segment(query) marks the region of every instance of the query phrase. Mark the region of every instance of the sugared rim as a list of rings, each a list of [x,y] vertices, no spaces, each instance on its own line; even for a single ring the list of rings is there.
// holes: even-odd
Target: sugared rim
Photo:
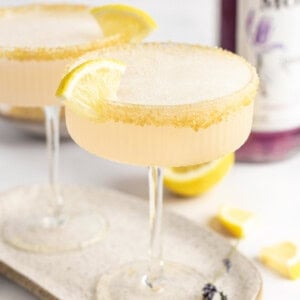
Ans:
[[[14,47],[16,48],[8,47],[4,47],[0,45],[0,58],[4,57],[8,59],[23,61],[24,60],[55,60],[76,58],[87,52],[111,46],[116,45],[122,42],[119,36],[112,36],[108,37],[103,37],[93,40],[88,43],[62,47]],[[57,11],[57,10],[69,12],[75,11],[89,11],[89,7],[84,5],[68,4],[29,4],[29,5],[10,7],[6,7],[0,8],[0,18],[6,14],[12,12],[21,13],[25,11],[33,10],[52,11]]]
[[[245,59],[228,51],[222,49],[203,46],[168,42],[169,43],[150,43],[132,44],[112,47],[86,54],[78,59],[70,68],[90,59],[100,58],[102,54],[106,54],[112,51],[138,47],[154,47],[164,49],[164,47],[170,47],[191,48],[198,49],[202,51],[211,51],[220,55],[228,56],[238,58],[241,62],[247,66],[251,75],[248,83],[238,91],[228,95],[216,99],[204,100],[191,104],[171,105],[146,105],[122,103],[107,101],[101,102],[101,116],[93,121],[97,122],[110,121],[128,123],[143,126],[147,125],[160,126],[191,127],[195,130],[203,129],[227,119],[232,114],[244,107],[252,104],[258,89],[259,81],[255,68],[250,65]],[[71,109],[75,112],[80,113],[77,109]]]

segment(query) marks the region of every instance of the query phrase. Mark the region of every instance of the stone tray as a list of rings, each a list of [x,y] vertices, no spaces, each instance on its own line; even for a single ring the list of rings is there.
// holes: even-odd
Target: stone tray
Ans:
[[[146,258],[148,241],[148,208],[147,201],[125,194],[105,189],[100,189],[88,187],[64,187],[63,192],[66,203],[66,211],[72,214],[90,208],[101,213],[109,222],[108,232],[101,242],[77,252],[68,252],[60,254],[38,254],[22,252],[7,245],[0,238],[0,272],[6,276],[27,289],[41,299],[84,300],[95,299],[95,290],[97,282],[102,273],[109,269],[134,260],[141,260]],[[200,271],[208,282],[223,268],[222,261],[233,250],[227,241],[215,233],[203,227],[198,226],[186,219],[165,211],[164,216],[164,249],[165,257],[170,261],[180,262],[191,266]],[[260,275],[255,267],[240,253],[234,252],[231,258],[232,267],[229,273],[225,273],[215,284],[228,295],[228,300],[254,300],[261,299],[262,283]],[[47,202],[46,189],[37,186],[16,188],[0,195],[0,227],[8,219],[13,219],[21,215],[44,211]]]

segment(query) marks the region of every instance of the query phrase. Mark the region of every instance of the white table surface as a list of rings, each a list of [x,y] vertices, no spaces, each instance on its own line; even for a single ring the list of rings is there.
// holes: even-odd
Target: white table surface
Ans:
[[[203,197],[194,199],[176,199],[167,193],[165,195],[165,207],[185,216],[199,224],[206,225],[208,221],[216,212],[220,204],[228,203],[251,210],[256,212],[260,220],[258,227],[240,246],[240,250],[256,263],[262,274],[264,283],[264,300],[271,300],[283,299],[292,300],[300,300],[300,281],[293,282],[285,279],[263,267],[257,260],[257,255],[261,247],[280,241],[288,239],[300,239],[300,201],[299,194],[300,154],[290,160],[274,164],[258,165],[236,164],[226,178],[214,189]],[[124,165],[111,162],[92,156],[70,141],[62,143],[61,150],[61,183],[90,184],[97,186],[104,186],[124,192],[133,194],[145,199],[147,198],[147,175],[146,168]],[[1,171],[0,190],[4,190],[19,185],[25,185],[35,183],[43,183],[47,180],[45,144],[43,140],[37,140],[27,136],[0,120],[0,167]],[[0,276],[0,300],[29,300],[34,298],[16,285]]]

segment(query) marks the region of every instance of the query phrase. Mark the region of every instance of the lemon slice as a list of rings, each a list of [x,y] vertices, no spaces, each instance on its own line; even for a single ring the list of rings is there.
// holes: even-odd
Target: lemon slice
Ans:
[[[118,4],[112,4],[110,5],[106,5],[93,8],[91,12],[96,19],[102,29],[104,35],[109,36],[120,35],[121,39],[125,42],[138,42],[147,36],[150,32],[154,30],[157,26],[154,20],[148,14],[141,10],[130,6]]]
[[[299,246],[292,242],[283,242],[269,247],[263,248],[260,253],[260,260],[267,266],[281,274],[286,277],[294,280],[300,278],[300,257]]]
[[[195,196],[203,193],[207,191],[216,184],[223,178],[234,163],[234,154],[230,154],[221,158],[208,163],[198,165],[194,166],[183,167],[169,168],[165,169],[164,180],[165,186],[171,191],[179,195],[184,196]]]
[[[117,98],[116,94],[120,83],[121,77],[125,70],[125,64],[119,61],[111,59],[96,59],[94,60],[87,61],[75,67],[68,73],[63,78],[58,88],[56,95],[64,100],[65,105],[71,107],[80,114],[92,119],[99,119],[101,116],[102,103],[108,100],[113,102]]]
[[[249,229],[253,226],[254,220],[254,214],[251,212],[243,210],[227,205],[223,205],[220,209],[218,214],[217,217],[220,222],[227,230],[230,233],[234,236],[238,238],[244,238],[249,231]]]

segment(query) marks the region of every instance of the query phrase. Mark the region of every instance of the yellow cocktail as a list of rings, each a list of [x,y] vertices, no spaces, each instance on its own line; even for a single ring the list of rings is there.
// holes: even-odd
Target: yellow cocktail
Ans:
[[[121,5],[110,5],[92,9],[86,6],[74,5],[40,5],[0,8],[0,103],[17,106],[28,107],[45,107],[49,159],[49,184],[50,188],[47,195],[41,193],[40,198],[52,198],[53,211],[47,217],[38,215],[38,220],[33,216],[26,216],[17,222],[8,222],[4,230],[4,237],[7,242],[16,247],[27,251],[44,252],[57,252],[77,249],[97,241],[102,237],[106,228],[104,220],[97,214],[90,212],[69,216],[63,211],[63,198],[57,182],[59,137],[59,116],[60,104],[55,95],[57,85],[66,67],[72,60],[89,51],[104,48],[110,45],[124,43],[141,39],[151,31],[152,27],[139,15],[143,14],[154,23],[149,16],[134,8]],[[132,28],[131,32],[128,28]]]
[[[103,275],[98,286],[98,299],[175,299],[179,300],[202,299],[201,293],[203,278],[192,268],[169,262],[164,262],[162,258],[161,236],[162,196],[162,166],[184,166],[202,163],[234,151],[243,144],[250,132],[252,122],[253,104],[258,84],[258,80],[255,70],[245,60],[231,53],[218,49],[180,44],[165,43],[167,44],[143,44],[109,48],[83,57],[74,64],[64,78],[57,92],[65,100],[67,127],[72,138],[84,149],[101,157],[121,162],[149,166],[150,204],[150,241],[149,262],[135,262]]]

